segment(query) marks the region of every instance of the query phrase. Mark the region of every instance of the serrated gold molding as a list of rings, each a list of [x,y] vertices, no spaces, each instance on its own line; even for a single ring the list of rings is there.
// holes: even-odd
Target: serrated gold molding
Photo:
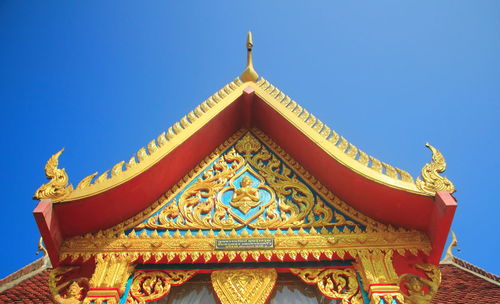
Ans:
[[[197,131],[240,96],[245,88],[250,87],[254,89],[257,96],[273,108],[313,141],[329,155],[352,170],[369,179],[387,186],[413,193],[424,195],[434,195],[434,192],[425,191],[417,186],[412,177],[408,172],[392,166],[368,155],[341,136],[262,77],[256,82],[251,81],[243,82],[237,78],[215,94],[203,102],[157,138],[150,141],[146,148],[142,148],[127,162],[122,161],[100,175],[94,173],[81,180],[74,191],[70,191],[63,199],[69,201],[80,199],[101,193],[119,185],[129,180],[148,169]]]
[[[430,251],[430,242],[425,234],[416,230],[397,229],[378,222],[360,213],[338,198],[259,130],[253,129],[251,133],[242,129],[219,147],[188,174],[176,185],[141,213],[111,228],[97,233],[76,237],[66,240],[61,248],[61,259],[69,258],[75,260],[81,257],[86,260],[99,253],[122,255],[131,261],[139,259],[156,261],[221,261],[225,259],[232,261],[237,258],[244,261],[283,260],[287,258],[292,260],[312,258],[316,260],[342,258],[347,254],[354,256],[359,252],[373,249],[394,251],[404,255],[406,251],[416,256],[420,250],[426,254]],[[335,224],[343,219],[337,217],[333,223],[317,221],[314,227],[283,221],[281,226],[258,227],[247,230],[239,234],[232,228],[205,226],[202,221],[199,227],[195,225],[200,220],[194,219],[194,212],[188,215],[193,219],[188,226],[184,221],[172,229],[167,224],[154,226],[144,225],[154,230],[149,235],[138,225],[148,219],[188,185],[193,185],[192,180],[207,168],[233,144],[244,155],[250,151],[263,151],[263,146],[258,145],[251,134],[256,135],[272,152],[281,158],[286,166],[294,171],[332,206],[353,220],[365,226],[364,230],[357,225],[351,225],[354,229],[338,230]],[[215,239],[223,238],[271,237],[275,238],[275,249],[269,250],[231,251],[215,250]],[[128,235],[123,232],[129,229],[133,229]],[[273,173],[268,173],[271,178]]]
[[[220,270],[213,271],[211,275],[212,286],[221,304],[264,304],[269,297],[277,279],[277,273],[275,269],[268,269],[260,268],[258,269],[242,269]]]
[[[429,148],[432,152],[432,161],[426,164],[422,169],[421,174],[421,178],[417,178],[416,184],[419,189],[430,195],[435,195],[436,192],[441,191],[446,191],[452,193],[456,191],[452,182],[445,177],[439,175],[439,173],[443,173],[446,169],[446,162],[441,152],[434,147],[427,143],[424,145]]]
[[[45,166],[45,173],[49,182],[40,186],[38,190],[34,193],[33,199],[37,200],[44,199],[49,199],[53,202],[57,202],[62,200],[69,196],[73,190],[73,186],[68,184],[69,180],[68,176],[64,169],[58,169],[58,161],[59,157],[64,150],[64,148],[59,151],[50,157]]]

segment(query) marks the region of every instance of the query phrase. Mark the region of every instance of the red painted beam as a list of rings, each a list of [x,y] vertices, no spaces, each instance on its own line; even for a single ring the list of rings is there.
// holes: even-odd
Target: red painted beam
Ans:
[[[51,200],[45,199],[40,201],[36,207],[33,212],[36,222],[43,239],[46,248],[49,254],[49,257],[53,266],[57,267],[59,263],[59,250],[63,240],[63,237],[60,228],[58,219],[56,215],[53,211],[53,206]]]
[[[428,234],[431,240],[432,248],[433,248],[429,258],[429,262],[435,264],[439,263],[447,238],[457,206],[456,199],[448,192],[442,191],[436,193],[434,207],[432,212],[430,225],[428,230]]]

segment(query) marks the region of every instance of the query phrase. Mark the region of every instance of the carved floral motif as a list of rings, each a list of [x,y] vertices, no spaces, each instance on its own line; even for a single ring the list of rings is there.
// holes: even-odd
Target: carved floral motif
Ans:
[[[301,269],[292,268],[289,270],[307,284],[316,284],[319,291],[326,297],[337,300],[341,300],[341,304],[362,304],[363,302],[361,293],[357,279],[356,272],[352,269],[348,268],[344,269],[323,269],[319,268]]]
[[[138,271],[135,275],[130,290],[130,294],[127,303],[135,303],[142,304],[160,299],[167,295],[170,292],[171,286],[177,286],[183,284],[197,273],[194,269],[190,271]]]
[[[241,269],[221,270],[213,271],[211,275],[212,285],[219,299],[222,304],[264,304],[269,297],[277,279],[277,273],[275,269],[266,269],[261,268],[257,269]]]

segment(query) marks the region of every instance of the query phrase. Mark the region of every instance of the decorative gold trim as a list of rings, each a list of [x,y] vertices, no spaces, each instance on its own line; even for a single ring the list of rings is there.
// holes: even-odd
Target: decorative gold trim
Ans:
[[[278,112],[328,154],[345,166],[369,179],[396,189],[400,189],[409,192],[424,195],[429,195],[417,188],[411,175],[405,171],[382,162],[362,151],[342,137],[317,118],[302,107],[299,104],[263,78],[261,77],[257,83],[247,83],[254,88],[256,93],[261,99]]]
[[[441,152],[434,147],[427,143],[424,145],[429,148],[432,152],[432,161],[428,163],[422,168],[421,174],[422,180],[421,178],[417,178],[416,184],[419,189],[430,195],[435,195],[439,191],[446,191],[450,193],[454,193],[456,191],[452,182],[445,177],[439,175],[439,173],[443,173],[446,168],[446,162]]]
[[[148,169],[192,135],[240,96],[245,87],[252,87],[260,98],[273,108],[314,142],[328,154],[345,166],[373,181],[401,190],[422,195],[433,195],[417,187],[409,173],[382,162],[362,151],[342,137],[262,77],[256,82],[251,81],[243,82],[238,78],[224,87],[193,110],[156,139],[151,141],[146,148],[142,148],[127,163],[119,162],[112,169],[105,172],[95,179],[97,173],[91,174],[78,183],[78,187],[63,199],[69,201],[80,199],[101,193],[119,185],[129,180]]]
[[[255,82],[258,78],[258,74],[255,70],[253,66],[252,51],[253,46],[252,33],[248,32],[246,45],[247,49],[247,65],[245,69],[241,75],[240,74],[240,79],[244,82],[249,82],[247,81]]]
[[[404,297],[399,288],[399,279],[394,268],[392,258],[395,251],[389,250],[368,250],[358,253],[357,260],[357,267],[362,279],[364,286],[368,289],[369,297],[371,301],[370,303],[379,303],[382,298],[387,303],[392,303],[394,299],[399,303],[404,303]]]
[[[242,94],[241,81],[237,78],[203,102],[179,121],[169,128],[167,132],[160,134],[157,139],[150,141],[146,148],[142,148],[126,163],[122,161],[118,163],[111,169],[106,171],[98,177],[92,182],[97,173],[92,174],[86,177],[79,182],[77,188],[66,197],[64,197],[64,201],[72,201],[95,195],[101,193],[117,186],[131,179],[145,171],[171,152],[189,137],[195,133]]]
[[[258,269],[242,269],[220,270],[213,271],[211,275],[212,286],[219,299],[222,304],[265,304],[274,287],[277,277],[277,273],[275,269],[268,269],[260,268]]]
[[[415,268],[423,271],[428,278],[423,278],[417,275],[409,273],[400,276],[400,283],[406,288],[407,292],[404,296],[407,304],[425,304],[430,303],[437,292],[441,281],[441,273],[438,266],[430,264],[421,264],[419,265],[415,265]]]
[[[89,283],[91,288],[112,288],[117,289],[120,295],[124,292],[127,280],[133,271],[135,267],[129,263],[128,259],[120,255],[108,255],[96,254],[96,268]]]
[[[363,304],[363,301],[358,282],[356,272],[352,268],[340,269],[328,269],[314,268],[304,269],[290,268],[291,273],[295,274],[304,282],[311,285],[315,284],[320,292],[326,297],[337,300],[341,300],[341,304]]]
[[[69,180],[68,176],[64,168],[59,170],[58,165],[58,159],[61,154],[64,150],[64,148],[59,151],[50,157],[45,166],[45,171],[46,177],[50,180],[48,183],[44,184],[37,189],[32,199],[38,200],[45,199],[50,199],[53,203],[61,201],[71,194],[73,190],[73,186],[68,184]]]
[[[209,262],[232,261],[238,258],[242,261],[299,260],[324,260],[341,259],[354,257],[363,252],[367,253],[373,249],[402,254],[410,253],[416,256],[421,252],[428,255],[431,249],[430,242],[423,233],[414,231],[406,232],[402,231],[386,232],[341,232],[335,229],[331,232],[323,228],[318,230],[311,227],[310,231],[299,229],[298,231],[277,229],[274,234],[267,230],[261,231],[255,230],[247,235],[237,235],[235,230],[228,231],[220,230],[217,235],[211,230],[205,236],[201,230],[195,231],[188,230],[183,237],[177,229],[172,237],[168,231],[161,236],[154,232],[149,236],[144,233],[139,235],[132,232],[127,236],[123,234],[117,237],[94,236],[78,237],[66,240],[61,248],[61,260],[76,261],[81,258],[85,261],[98,254],[111,254],[124,257],[131,263],[141,259],[144,263],[171,262]],[[275,249],[263,250],[215,250],[215,240],[222,238],[237,239],[255,237],[273,237],[275,241]]]
[[[57,304],[81,304],[87,292],[88,288],[88,278],[80,277],[69,279],[65,277],[68,273],[73,271],[79,267],[59,267],[50,271],[48,279],[48,285],[53,301]]]
[[[127,299],[127,303],[145,304],[146,302],[150,302],[158,300],[166,296],[170,291],[172,286],[178,286],[183,284],[196,274],[196,270],[183,271],[179,270],[180,271],[138,271],[135,273],[133,281],[131,285],[129,296]]]
[[[359,223],[366,226],[365,231],[356,226],[354,230],[348,229],[341,231],[334,225],[327,230],[325,226],[304,228],[299,225],[274,229],[251,229],[239,235],[232,229],[221,230],[208,228],[201,230],[194,227],[184,227],[184,234],[175,229],[160,231],[161,235],[155,230],[149,235],[144,231],[137,235],[135,229],[127,235],[123,231],[136,227],[141,230],[137,225],[150,217],[188,185],[196,175],[204,170],[229,147],[245,134],[243,130],[239,131],[189,173],[175,186],[143,212],[124,222],[107,230],[66,240],[61,249],[61,257],[75,259],[81,257],[87,259],[100,252],[117,254],[127,256],[130,261],[135,261],[140,257],[144,260],[195,261],[201,258],[205,261],[220,261],[228,258],[231,262],[238,257],[242,260],[252,259],[256,261],[276,259],[282,260],[286,257],[293,260],[302,259],[325,259],[342,258],[347,254],[354,256],[360,251],[376,248],[397,252],[404,255],[407,251],[415,255],[420,251],[428,254],[431,246],[426,234],[414,230],[396,229],[373,220],[360,213],[338,198],[259,130],[253,129],[252,132],[276,154],[282,161],[319,194],[325,198],[327,203]],[[226,238],[271,237],[275,238],[275,248],[271,250],[229,251],[215,251],[215,238]],[[239,148],[248,146],[251,150],[253,145],[240,144]],[[299,230],[292,230],[295,226]]]

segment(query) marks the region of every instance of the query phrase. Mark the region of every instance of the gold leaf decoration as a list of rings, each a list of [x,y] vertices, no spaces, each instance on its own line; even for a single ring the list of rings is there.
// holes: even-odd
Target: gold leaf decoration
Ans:
[[[69,181],[68,176],[64,168],[59,170],[58,165],[58,159],[61,154],[64,150],[63,148],[55,154],[50,157],[45,166],[45,173],[49,182],[40,186],[32,198],[36,200],[45,199],[50,199],[54,202],[62,201],[66,197],[73,191],[73,185],[68,185]]]
[[[423,278],[417,275],[409,273],[410,274],[404,274],[400,276],[400,283],[406,288],[407,292],[404,296],[405,298],[405,303],[410,304],[423,304],[430,303],[437,291],[441,282],[441,273],[438,266],[430,264],[420,264],[415,266],[415,268],[422,270],[428,278]]]
[[[340,300],[342,304],[363,303],[361,293],[357,279],[356,273],[352,268],[340,269],[320,269],[318,268],[302,269],[291,268],[290,271],[297,276],[303,281],[308,284],[316,284],[319,291],[325,296],[332,299]]]
[[[177,286],[184,283],[195,275],[196,271],[194,269],[189,271],[138,271],[135,275],[130,290],[130,295],[129,299],[131,298],[136,301],[132,303],[144,304],[147,302],[151,302],[162,298],[168,294],[172,286]]]
[[[417,178],[416,184],[418,188],[428,194],[434,195],[437,191],[446,191],[452,193],[456,191],[452,182],[445,177],[439,175],[439,173],[443,173],[446,168],[446,162],[441,152],[434,147],[427,143],[424,145],[429,148],[432,152],[432,161],[426,164],[422,169],[421,174],[421,178]]]
[[[264,304],[269,297],[277,279],[277,273],[275,269],[266,269],[261,268],[257,269],[243,269],[217,270],[212,272],[211,277],[212,285],[217,296],[222,304]]]

